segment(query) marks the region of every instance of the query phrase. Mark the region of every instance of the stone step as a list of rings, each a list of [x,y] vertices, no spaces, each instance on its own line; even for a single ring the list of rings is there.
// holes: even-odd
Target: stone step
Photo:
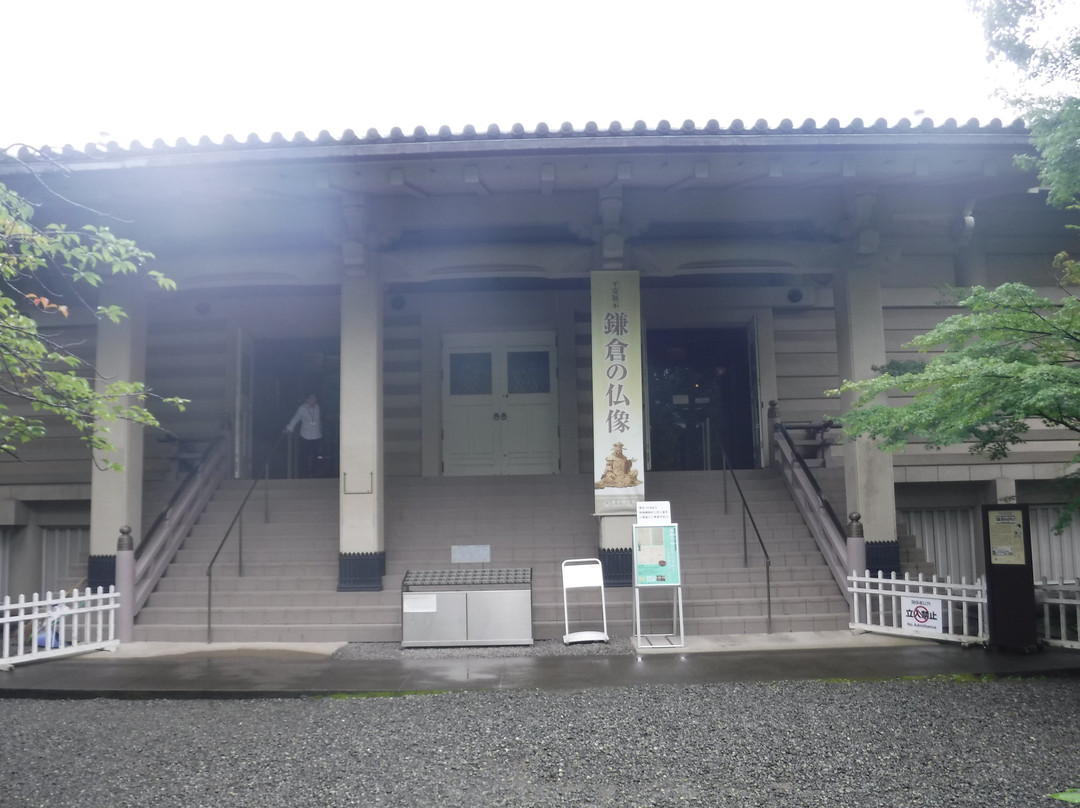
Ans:
[[[337,507],[314,510],[305,510],[293,509],[287,502],[271,508],[268,522],[266,512],[261,505],[256,508],[249,505],[243,509],[243,520],[245,527],[272,524],[281,524],[300,525],[304,524],[327,525],[337,528],[339,521]],[[238,509],[229,510],[204,510],[196,524],[226,527],[237,517]]]
[[[445,535],[431,536],[410,540],[399,535],[388,539],[387,553],[398,558],[411,558],[434,554],[444,557],[449,562],[453,546],[478,545],[490,547],[493,559],[500,552],[535,553],[549,559],[563,559],[575,557],[594,557],[597,551],[595,536],[560,537],[559,543],[550,543],[526,534],[511,538],[501,536],[490,538],[478,538],[474,535],[464,539]],[[744,544],[751,554],[761,554],[760,545],[755,535],[751,533],[745,539],[741,533],[703,535],[685,534],[680,530],[680,553],[683,558],[712,555],[719,550],[728,553],[742,553]],[[803,551],[816,548],[816,543],[810,533],[804,527],[779,530],[771,535],[762,535],[762,542],[771,555],[775,552]],[[249,535],[245,529],[245,544]],[[633,540],[628,538],[627,545]]]
[[[536,494],[519,497],[488,498],[464,497],[447,498],[435,497],[395,501],[389,498],[386,503],[387,512],[405,521],[426,520],[436,513],[466,519],[483,510],[495,512],[508,510],[528,516],[556,519],[562,513],[592,513],[593,498],[576,500],[558,497],[559,511],[552,512],[550,502],[539,499]],[[672,505],[672,517],[676,522],[687,513],[701,511],[736,519],[742,519],[742,499],[729,497],[726,510],[723,499],[694,500],[681,495]],[[763,515],[774,509],[782,513],[797,513],[795,505],[783,490],[782,494],[767,490],[758,490],[745,498],[756,520],[758,511]],[[261,501],[254,498],[249,504]]]
[[[310,495],[320,493],[332,497],[338,489],[338,480],[334,478],[296,479],[286,479],[272,478],[268,480],[261,479],[257,482],[259,486],[269,485],[271,491],[290,496]],[[246,492],[251,486],[254,481],[250,479],[225,479],[219,487],[218,493],[225,495]]]
[[[268,560],[245,552],[243,577],[239,575],[236,558],[223,555],[214,566],[214,582],[233,580],[268,580],[279,574],[283,582],[312,579],[328,582],[336,588],[338,568],[336,559],[318,559],[308,556],[301,562],[289,560]],[[726,563],[722,558],[690,566],[683,564],[684,584],[712,583],[719,584],[742,581],[765,582],[765,568],[759,559],[751,559],[750,566],[743,566],[741,555],[736,562]],[[769,573],[774,583],[786,581],[832,580],[831,573],[818,559],[811,563],[783,565],[774,558]],[[160,584],[164,589],[182,580],[202,580],[206,578],[206,562],[196,561],[173,563]],[[399,588],[402,576],[409,570],[434,569],[449,569],[451,565],[398,563],[388,560],[384,588]],[[532,564],[534,586],[545,580],[561,584],[561,564],[553,562]]]
[[[268,562],[250,561],[245,558],[244,565],[244,577],[280,577],[287,578],[300,575],[307,576],[335,576],[335,581],[339,571],[337,561],[308,560],[301,563],[285,561]],[[166,573],[166,578],[206,578],[207,564],[200,562],[171,563]],[[214,566],[213,575],[215,581],[238,575],[238,568],[236,564],[228,565],[220,561]]]
[[[741,563],[736,566],[708,568],[693,568],[684,570],[684,581],[685,585],[710,584],[734,584],[743,583],[764,584],[766,577],[765,567],[756,563],[744,568]],[[786,582],[813,583],[826,582],[832,584],[834,580],[829,569],[821,563],[805,566],[776,567],[770,568],[770,576],[774,585]],[[387,573],[383,579],[383,587],[389,589],[400,589],[402,578],[407,568],[392,569],[388,563]],[[539,572],[539,568],[533,567],[534,588],[545,578],[561,590],[561,569],[553,575],[546,576]],[[620,588],[607,587],[608,591],[619,592]],[[442,569],[442,567],[424,567],[428,569]]]
[[[338,573],[335,567],[332,573],[316,574],[309,574],[305,571],[289,577],[275,576],[249,576],[238,577],[232,569],[226,575],[221,571],[214,572],[213,583],[215,593],[228,591],[245,592],[275,592],[308,591],[335,592],[338,584]],[[207,586],[207,578],[205,574],[194,576],[169,575],[161,579],[153,594],[150,602],[160,594],[182,592],[198,592],[205,598]]]
[[[279,608],[284,609],[308,607],[329,609],[358,607],[385,606],[401,611],[401,594],[397,591],[384,590],[380,592],[337,592],[333,588],[321,590],[302,589],[250,590],[220,588],[215,580],[213,596],[214,607],[229,608],[259,607],[269,609]],[[205,615],[206,601],[205,585],[201,590],[178,590],[155,592],[154,608],[200,608]]]
[[[212,635],[214,642],[284,642],[295,643],[318,642],[400,642],[401,636],[400,620],[393,623],[356,625],[315,624],[302,626],[279,624],[241,625],[214,625]],[[134,640],[144,642],[208,642],[208,632],[205,621],[200,625],[168,626],[154,625],[135,625]]]
[[[323,586],[312,586],[312,579],[307,579],[308,587],[283,588],[276,585],[276,579],[244,579],[214,580],[214,605],[235,607],[257,605],[266,608],[368,606],[374,604],[400,607],[400,584],[389,586],[378,592],[337,592],[335,579],[321,579]],[[684,602],[713,602],[763,600],[768,596],[768,587],[762,582],[739,581],[720,584],[702,583],[684,586]],[[832,580],[802,582],[798,581],[772,582],[773,599],[841,599],[838,588]],[[179,607],[190,606],[205,609],[206,595],[206,581],[202,580],[187,588],[178,586],[155,591],[153,607]],[[563,590],[559,582],[551,581],[544,585],[533,584],[532,592],[534,606],[555,605],[562,609]],[[599,602],[598,590],[569,590],[570,602]],[[613,604],[630,597],[625,589],[615,589],[608,587],[604,594]],[[238,584],[261,582],[261,586],[242,586]]]
[[[253,498],[246,507],[244,522],[244,576],[237,575],[236,535],[227,540],[213,572],[215,641],[400,641],[401,578],[408,569],[451,569],[452,545],[490,544],[492,563],[478,566],[532,568],[534,633],[538,640],[562,637],[564,612],[560,562],[569,558],[591,558],[597,554],[590,477],[394,479],[387,484],[387,571],[381,593],[338,593],[338,481],[271,481],[271,522],[263,523],[264,498]],[[743,514],[729,483],[729,513],[724,514],[720,473],[650,475],[650,499],[671,499],[680,529],[685,614],[688,634],[764,631],[765,568],[752,530],[746,536],[750,564],[743,566]],[[847,628],[847,606],[784,487],[770,470],[756,470],[738,475],[771,558],[774,631]],[[206,641],[206,566],[251,482],[227,481],[192,532],[138,620],[136,637]],[[607,588],[609,624],[631,631],[632,588]],[[647,622],[653,612],[670,615],[670,593],[649,593],[660,604],[642,603]],[[573,595],[572,608],[600,610]]]
[[[338,525],[302,524],[289,524],[277,523],[265,524],[260,522],[254,523],[244,522],[243,533],[245,541],[262,538],[273,539],[305,538],[337,540],[339,535]],[[214,525],[196,524],[186,538],[185,543],[197,543],[217,546],[225,536],[227,524]],[[230,533],[230,541],[239,535],[238,529],[234,528]]]
[[[217,625],[249,625],[278,624],[282,625],[355,624],[400,622],[401,614],[400,605],[377,604],[370,606],[307,607],[301,606],[269,609],[257,606],[221,607],[215,604],[212,610],[212,624]],[[201,608],[195,606],[166,608],[146,607],[139,613],[138,624],[144,627],[154,625],[206,625],[206,608],[204,603]]]
[[[269,623],[288,625],[394,623],[401,620],[401,604],[386,604],[322,606],[297,606],[268,608],[258,605],[225,606],[214,603],[211,622],[215,625],[259,625]],[[685,620],[766,616],[768,603],[763,599],[714,601],[688,598],[684,592],[683,611]],[[774,597],[771,604],[773,616],[824,614],[848,615],[845,601],[839,598],[794,598]],[[162,625],[206,625],[206,607],[202,606],[147,607],[139,614],[139,626]],[[643,620],[664,619],[673,615],[671,597],[663,598],[642,598],[641,611]],[[538,604],[533,602],[533,622],[554,622],[562,619],[564,613],[563,604]],[[630,606],[608,603],[609,619],[621,611],[630,614]]]
[[[252,552],[259,551],[274,553],[295,550],[305,551],[307,558],[327,561],[336,560],[339,552],[339,543],[337,537],[250,537],[245,535],[243,541],[243,553],[246,559]],[[239,553],[240,543],[236,537],[231,537],[224,543],[186,540],[177,553],[183,552],[212,556],[220,547],[222,556],[236,557]]]
[[[243,554],[243,560],[245,564],[256,562],[262,563],[291,561],[301,565],[313,560],[336,564],[337,547],[329,545],[325,547],[311,545],[302,540],[296,542],[296,546],[271,547],[250,543],[245,539]],[[215,552],[215,548],[209,547],[190,548],[184,547],[179,550],[174,558],[174,564],[208,564]],[[215,569],[219,568],[223,565],[236,565],[240,557],[239,553],[231,544],[226,546],[218,556]]]
[[[357,625],[312,624],[303,626],[280,624],[213,626],[213,642],[401,642],[400,621],[390,623]],[[716,636],[730,634],[766,633],[769,627],[765,616],[750,617],[721,617],[686,620],[684,628],[687,636]],[[818,614],[773,616],[772,633],[845,630],[849,627],[848,615]],[[203,625],[178,626],[135,626],[135,641],[176,642],[207,642],[207,626]],[[566,624],[561,620],[533,623],[534,640],[561,639]],[[609,614],[609,634],[614,637],[632,637],[633,625],[631,618],[614,618]],[[642,632],[670,633],[670,622],[662,618],[654,621],[643,620]]]

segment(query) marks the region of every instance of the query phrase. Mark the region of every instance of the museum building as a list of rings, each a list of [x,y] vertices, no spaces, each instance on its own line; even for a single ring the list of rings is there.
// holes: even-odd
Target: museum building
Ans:
[[[1063,495],[1051,485],[1076,455],[1076,439],[1037,423],[1008,459],[989,461],[960,446],[885,454],[866,439],[845,440],[832,423],[846,402],[827,394],[845,379],[865,379],[890,360],[919,358],[906,344],[952,312],[945,289],[1018,281],[1060,297],[1051,259],[1080,240],[1014,157],[1032,150],[1023,124],[856,121],[549,126],[282,137],[28,150],[0,163],[0,181],[36,204],[34,222],[105,225],[155,254],[154,266],[178,284],[174,292],[131,278],[105,284],[102,300],[121,303],[130,316],[117,326],[74,306],[68,319],[43,318],[41,329],[110,377],[144,380],[155,394],[189,399],[184,409],[154,404],[162,430],[115,422],[109,432],[122,473],[103,470],[77,435],[60,423],[0,463],[0,595],[115,582],[116,545],[123,526],[143,548],[156,532],[173,530],[135,618],[139,640],[202,640],[207,633],[207,568],[214,556],[215,637],[239,640],[400,640],[402,578],[410,569],[531,569],[535,638],[563,635],[559,564],[570,557],[602,560],[615,632],[627,633],[635,503],[666,500],[681,531],[688,633],[715,634],[847,628],[847,602],[776,462],[778,440],[796,449],[844,527],[857,512],[869,566],[971,578],[983,574],[977,511],[984,504],[1019,502],[1032,506],[1037,575],[1077,575],[1080,536],[1051,533]],[[282,432],[306,397],[316,395],[322,430],[315,470],[302,468],[298,433]],[[763,615],[765,556],[770,572],[771,622]]]

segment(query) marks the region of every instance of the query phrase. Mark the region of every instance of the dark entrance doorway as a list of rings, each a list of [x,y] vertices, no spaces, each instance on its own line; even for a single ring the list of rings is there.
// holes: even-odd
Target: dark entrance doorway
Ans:
[[[746,328],[702,328],[688,329],[651,330],[647,332],[648,390],[650,431],[650,469],[657,471],[723,469],[723,451],[725,447],[733,468],[752,468],[755,464],[752,378],[749,335]]]
[[[322,421],[322,430],[318,466],[318,476],[331,477],[338,475],[339,406],[340,396],[340,345],[337,339],[315,338],[257,340],[255,346],[253,431],[255,474],[261,473],[262,464],[290,419],[309,394],[317,395]],[[278,479],[292,476],[295,470],[289,466],[284,446],[271,457],[270,476]]]

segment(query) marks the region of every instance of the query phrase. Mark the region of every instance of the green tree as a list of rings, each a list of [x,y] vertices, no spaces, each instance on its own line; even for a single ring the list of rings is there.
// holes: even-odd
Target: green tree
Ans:
[[[1007,81],[1017,89],[1003,93],[1021,115],[1029,127],[1037,155],[1019,158],[1021,163],[1037,171],[1041,182],[1049,189],[1048,203],[1061,207],[1075,207],[1080,201],[1080,91],[1080,6],[1072,0],[971,0],[970,5],[983,22],[990,60],[1010,69],[1013,74]]]
[[[888,363],[874,379],[844,382],[837,392],[853,392],[852,409],[841,417],[846,434],[875,437],[883,449],[893,451],[920,440],[930,449],[970,441],[971,451],[999,460],[1025,438],[1031,421],[1062,428],[1080,438],[1080,302],[1073,288],[1080,280],[1078,262],[1063,252],[1053,261],[1062,282],[1062,299],[1052,301],[1020,283],[1007,283],[995,289],[950,290],[961,310],[907,346],[932,354],[928,362]],[[1048,191],[1049,205],[1080,211],[1080,4],[1050,0],[971,0],[971,7],[983,19],[990,58],[1012,68],[1021,89],[1008,95],[1028,125],[1036,154],[1017,157],[1021,165],[1036,172]],[[1058,527],[1065,525],[1080,507],[1080,473],[1070,472],[1061,476],[1069,501]],[[903,403],[881,404],[882,396],[892,393],[908,397]]]
[[[107,276],[131,276],[142,271],[162,288],[173,289],[174,283],[157,271],[142,268],[154,256],[105,228],[86,226],[75,230],[53,223],[40,228],[32,224],[33,207],[17,193],[0,184],[0,451],[17,456],[18,446],[46,434],[46,422],[39,416],[56,415],[77,429],[91,449],[110,451],[107,423],[124,419],[155,427],[159,422],[145,406],[154,395],[141,383],[101,378],[94,366],[38,328],[51,317],[62,318],[69,316],[68,296],[78,305],[88,307],[97,318],[118,322],[127,315],[120,307],[87,303],[77,289],[101,287]],[[182,407],[181,399],[160,399]]]
[[[971,450],[997,460],[1005,457],[1013,446],[1024,441],[1031,420],[1069,430],[1080,439],[1080,299],[1070,294],[1060,302],[1040,296],[1024,284],[1008,283],[992,290],[979,287],[956,293],[958,306],[966,312],[953,315],[908,344],[922,351],[940,350],[925,363],[892,363],[878,370],[880,376],[856,382],[845,382],[839,390],[857,394],[851,409],[842,418],[846,434],[871,436],[887,451],[899,450],[914,440],[922,440],[930,450],[970,440]],[[890,392],[911,397],[900,406],[879,403],[879,396]],[[1076,473],[1062,477],[1068,484],[1080,481]],[[1068,506],[1070,513],[1080,507],[1079,497]]]

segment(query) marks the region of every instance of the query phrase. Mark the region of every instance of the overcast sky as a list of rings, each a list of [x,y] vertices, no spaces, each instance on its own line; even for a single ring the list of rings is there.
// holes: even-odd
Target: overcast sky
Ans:
[[[0,112],[0,144],[62,145],[114,140],[122,144],[211,137],[307,133],[402,129],[510,125],[611,123],[707,121],[804,120],[901,118],[1012,119],[1014,115],[992,96],[994,83],[980,29],[963,0],[561,0],[375,1],[286,3],[261,1],[55,0],[50,3],[17,3],[4,9],[5,102]]]

